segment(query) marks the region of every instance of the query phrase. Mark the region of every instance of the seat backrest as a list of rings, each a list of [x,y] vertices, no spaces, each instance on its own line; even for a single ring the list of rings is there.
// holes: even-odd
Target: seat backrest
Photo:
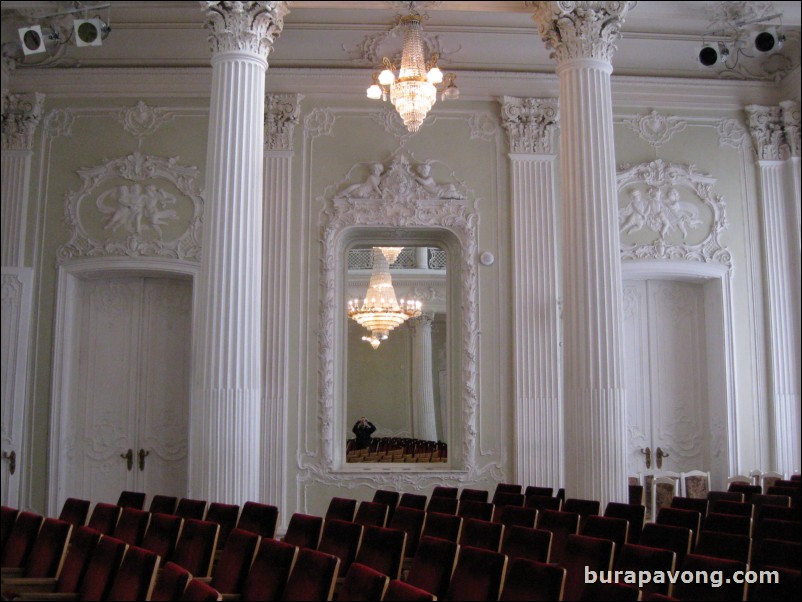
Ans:
[[[545,497],[553,497],[553,487],[531,486],[527,486],[524,492],[525,498],[533,495]]]
[[[301,549],[283,592],[281,599],[290,601],[323,600],[332,600],[340,560],[338,557],[309,549]]]
[[[2,568],[23,568],[34,545],[40,528],[44,520],[43,516],[30,512],[20,512],[12,526],[2,551]]]
[[[526,496],[525,507],[535,509],[539,511],[546,510],[561,511],[563,502],[559,497],[550,497],[534,495]]]
[[[443,497],[453,499],[457,499],[459,493],[458,488],[454,487],[440,486],[434,486],[431,496],[432,498],[437,497]]]
[[[707,494],[710,490],[710,473],[705,471],[694,470],[680,473],[680,478],[683,495],[688,498],[697,499],[707,499]]]
[[[381,600],[383,597],[389,582],[389,577],[364,565],[355,562],[347,571],[337,599],[344,602],[363,600]]]
[[[645,507],[641,505],[617,503],[615,502],[609,502],[606,507],[604,513],[605,517],[624,519],[629,523],[627,542],[632,543],[638,543],[643,526],[645,517]]]
[[[776,571],[777,580],[767,580],[761,584],[760,579],[757,584],[748,586],[750,600],[775,602],[780,600],[787,601],[794,601],[799,600],[802,595],[802,573],[798,569],[772,566],[771,570]]]
[[[400,492],[394,491],[379,489],[374,494],[372,501],[373,502],[387,505],[388,509],[387,518],[385,524],[389,523],[390,518],[391,519],[400,499]]]
[[[703,519],[708,513],[710,502],[708,499],[689,498],[687,497],[675,496],[672,500],[670,507],[675,508],[699,512]]]
[[[113,532],[119,518],[122,508],[116,505],[105,503],[97,503],[94,508],[91,515],[87,526],[94,529],[104,535],[109,535]]]
[[[237,528],[255,533],[263,538],[271,538],[275,537],[276,528],[279,512],[276,506],[249,501],[244,504],[237,524]]]
[[[468,488],[464,488],[460,493],[459,498],[460,501],[469,501],[488,502],[488,492],[484,490],[480,490]]]
[[[749,516],[744,516],[725,514],[710,512],[705,519],[702,528],[705,530],[744,535],[751,537],[752,533],[752,520]]]
[[[764,520],[775,520],[797,522],[802,522],[802,516],[798,509],[783,506],[763,505],[756,508],[756,523],[760,523]]]
[[[207,502],[203,500],[198,500],[186,498],[182,498],[178,503],[175,512],[176,515],[186,519],[203,520],[205,515]]]
[[[643,485],[639,484],[628,484],[628,503],[634,505],[645,505],[645,490]]]
[[[693,534],[689,528],[666,525],[661,525],[653,523],[646,523],[644,527],[641,537],[640,545],[669,550],[674,552],[676,556],[676,566],[680,566],[685,557],[690,551]]]
[[[124,541],[108,536],[104,536],[98,542],[94,549],[78,588],[79,600],[105,600],[112,581],[121,563],[128,546]]]
[[[761,520],[756,529],[754,535],[755,541],[760,541],[764,539],[774,539],[786,541],[794,541],[799,542],[802,538],[802,533],[801,529],[802,525],[799,521],[788,521],[768,519]]]
[[[132,508],[140,510],[144,509],[145,498],[146,500],[146,494],[142,492],[122,491],[117,502],[117,506],[124,508]]]
[[[231,531],[229,544],[222,551],[219,558],[214,567],[211,584],[216,589],[223,594],[239,594],[252,564],[261,538],[257,535],[248,531],[235,529]]]
[[[456,543],[436,537],[423,536],[421,540],[416,554],[412,561],[406,582],[413,586],[434,594],[438,599],[442,599],[446,592],[453,572],[459,547]]]
[[[559,564],[562,562],[565,552],[565,548],[568,536],[578,533],[579,527],[580,515],[576,513],[545,510],[538,514],[537,528],[550,531],[553,534],[551,547],[550,562]]]
[[[407,534],[402,530],[377,527],[365,527],[361,543],[355,561],[374,569],[395,579],[399,579],[404,553]]]
[[[323,518],[317,516],[295,513],[291,518],[285,535],[282,541],[296,546],[302,549],[317,549],[323,524]]]
[[[493,511],[494,507],[491,503],[472,500],[461,500],[459,506],[457,514],[464,519],[469,519],[469,518],[489,521],[492,520]]]
[[[600,511],[600,502],[595,500],[591,500],[572,498],[567,498],[563,506],[563,511],[568,512],[573,512],[580,515],[582,518],[593,515],[599,515]]]
[[[787,541],[765,538],[755,542],[752,557],[752,562],[750,568],[759,569],[769,566],[786,568],[798,570],[802,563],[802,544],[798,541]]]
[[[427,502],[427,499],[425,495],[414,494],[410,493],[403,493],[398,503],[398,507],[403,507],[412,508],[420,510],[425,510]]]
[[[551,543],[553,535],[550,531],[519,526],[511,526],[506,529],[502,545],[501,552],[511,558],[523,558],[539,562],[546,563],[550,560]]]
[[[751,549],[752,539],[746,536],[708,531],[701,531],[694,553],[702,555],[739,561],[746,563],[750,563],[751,557]]]
[[[503,589],[499,601],[550,600],[562,600],[567,570],[559,566],[535,561],[523,558],[510,558]]]
[[[382,599],[384,602],[428,602],[436,599],[436,596],[424,590],[399,580],[391,580]]]
[[[428,536],[441,538],[456,543],[458,540],[461,532],[463,521],[462,517],[434,512],[427,512],[422,533],[422,537]]]
[[[537,510],[533,508],[528,508],[520,506],[497,506],[494,511],[493,521],[501,524],[508,528],[515,525],[534,528],[537,517]]]
[[[759,494],[763,493],[762,487],[758,485],[752,485],[748,483],[738,482],[731,482],[728,486],[728,492],[733,492],[744,493],[744,502],[749,502],[752,495],[755,494]]]
[[[135,547],[140,545],[147,529],[150,519],[150,513],[146,511],[130,507],[122,507],[119,519],[111,535]]]
[[[750,501],[755,507],[757,513],[759,508],[763,506],[768,506],[791,507],[791,500],[790,496],[765,494],[755,494],[751,496]]]
[[[2,506],[0,510],[0,550],[2,550],[5,546],[6,541],[10,534],[13,526],[19,513],[19,510],[6,506]]]
[[[465,519],[463,525],[463,529],[458,542],[461,548],[467,546],[498,552],[500,550],[504,529],[504,525],[497,523],[475,519]]]
[[[219,524],[192,519],[186,519],[179,539],[174,550],[171,560],[188,570],[194,577],[210,577],[213,558],[219,531]]]
[[[500,593],[507,562],[507,557],[500,553],[467,546],[461,546],[458,554],[457,561],[446,596],[450,600],[497,600]]]
[[[107,598],[109,600],[149,600],[154,587],[160,562],[159,556],[147,550],[130,545],[111,583]]]
[[[676,553],[670,550],[633,544],[626,544],[621,547],[614,565],[617,570],[630,571],[647,571],[653,574],[659,573],[665,575],[676,569]],[[642,583],[640,588],[647,592],[670,596],[672,585],[670,580],[666,579],[662,581],[649,579],[648,583]]]
[[[710,491],[707,496],[707,499],[711,502],[715,500],[727,500],[732,501],[743,502],[745,498],[745,493],[738,491]]]
[[[407,534],[407,541],[404,555],[408,558],[414,556],[420,539],[425,520],[426,514],[423,510],[404,506],[399,506],[388,526],[390,528],[404,530]]]
[[[677,508],[666,507],[659,510],[655,523],[662,525],[668,525],[689,528],[692,532],[691,551],[694,549],[699,535],[701,523],[701,513],[691,510],[685,510]]]
[[[212,602],[223,599],[221,594],[210,585],[199,579],[192,578],[189,582],[180,599],[183,602]]]
[[[569,535],[566,542],[565,555],[561,564],[567,570],[564,594],[565,600],[580,600],[584,588],[586,570],[599,571],[608,571],[612,569],[615,544],[610,540],[578,535]]]
[[[754,518],[754,506],[752,503],[742,502],[738,502],[723,500],[713,500],[709,506],[709,512],[743,516]]]
[[[155,513],[171,515],[175,513],[178,498],[174,496],[158,495],[154,495],[150,504],[149,511],[153,514]]]
[[[299,547],[269,538],[262,538],[255,558],[242,588],[242,601],[278,600],[285,587],[299,552]]]
[[[141,547],[149,550],[160,556],[162,559],[171,558],[174,549],[180,535],[184,520],[183,518],[173,515],[154,513],[151,516],[148,528],[142,540]]]
[[[459,503],[459,501],[455,498],[433,496],[429,501],[426,511],[429,512],[435,512],[443,514],[456,515]]]
[[[354,522],[365,526],[373,526],[384,527],[387,523],[390,508],[387,504],[379,502],[370,502],[364,501],[359,504],[356,514],[354,518]]]
[[[324,517],[326,521],[334,519],[352,522],[353,521],[357,504],[357,500],[347,498],[333,497],[330,502],[325,517]]]
[[[336,556],[340,559],[340,577],[344,576],[348,571],[355,557],[361,541],[364,527],[358,524],[335,519],[325,521],[320,541],[317,549],[322,552]]]
[[[76,593],[97,544],[102,536],[96,531],[85,526],[74,528],[71,534],[66,556],[57,580],[55,591],[59,593]]]
[[[678,494],[679,486],[679,482],[678,478],[666,476],[655,476],[651,481],[651,519],[657,516],[662,508],[669,508],[673,497]]]
[[[52,578],[57,577],[65,559],[73,525],[65,521],[48,518],[43,521],[26,563],[23,575],[27,578]]]
[[[628,537],[629,524],[627,520],[617,518],[597,516],[586,516],[583,524],[580,529],[580,534],[587,536],[608,539],[614,542],[616,550],[620,550],[623,545],[627,543]]]
[[[86,500],[75,498],[68,498],[64,503],[61,511],[59,515],[59,519],[70,523],[76,526],[84,526],[86,522],[91,504],[90,500]]]
[[[745,596],[746,586],[743,579],[736,580],[732,577],[736,571],[746,571],[746,563],[692,554],[688,554],[681,566],[683,571],[690,571],[699,576],[706,575],[708,579],[697,578],[686,583],[681,579],[675,584],[672,596],[685,600],[743,600]]]
[[[219,533],[217,548],[221,549],[225,547],[229,534],[236,525],[240,507],[238,505],[217,503],[215,502],[209,505],[205,519],[208,522],[213,522],[220,525],[220,535]]]
[[[157,577],[151,597],[151,602],[171,602],[175,600],[179,600],[186,588],[191,575],[187,570],[172,562],[167,561],[157,573]]]

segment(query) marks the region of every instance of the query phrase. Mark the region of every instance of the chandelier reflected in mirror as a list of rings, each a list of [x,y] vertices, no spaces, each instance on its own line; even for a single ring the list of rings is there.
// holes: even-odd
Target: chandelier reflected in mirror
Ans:
[[[394,262],[402,248],[394,247],[373,247],[373,268],[365,297],[361,304],[359,299],[353,299],[348,301],[348,317],[354,320],[369,331],[370,336],[363,336],[362,340],[368,342],[374,349],[378,348],[382,341],[387,339],[391,331],[402,324],[407,320],[421,315],[421,301],[397,299],[389,268],[391,256]]]
[[[374,74],[373,84],[367,89],[367,98],[387,100],[388,96],[410,132],[417,132],[428,113],[436,102],[438,90],[437,85],[441,84],[442,100],[459,98],[459,90],[455,83],[456,76],[453,72],[444,75],[437,65],[439,54],[433,53],[427,62],[425,58],[422,34],[422,16],[414,10],[415,2],[410,2],[410,14],[400,18],[398,26],[403,28],[403,47],[400,67],[395,75],[396,67],[388,57],[383,58],[384,70]]]

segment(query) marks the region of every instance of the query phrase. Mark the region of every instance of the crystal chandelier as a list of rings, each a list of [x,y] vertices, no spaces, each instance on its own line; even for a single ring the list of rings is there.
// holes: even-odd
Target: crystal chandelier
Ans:
[[[395,252],[397,248],[389,248],[373,247],[373,270],[365,297],[361,305],[359,299],[351,299],[348,304],[348,316],[364,327],[370,332],[370,336],[362,337],[362,340],[368,342],[374,349],[378,348],[381,342],[389,337],[389,332],[410,318],[421,316],[421,302],[412,300],[397,300],[393,285],[385,250]]]
[[[455,83],[456,74],[450,73],[445,76],[437,66],[438,54],[434,52],[427,64],[424,55],[422,36],[422,16],[414,11],[408,15],[400,18],[399,26],[403,28],[403,43],[401,63],[397,77],[394,73],[396,66],[387,58],[382,59],[385,69],[374,76],[373,84],[367,89],[367,98],[387,100],[388,96],[410,132],[417,132],[426,116],[436,101],[438,90],[437,85],[442,84],[442,100],[459,98],[459,90]],[[413,10],[414,2],[410,2],[410,9]]]

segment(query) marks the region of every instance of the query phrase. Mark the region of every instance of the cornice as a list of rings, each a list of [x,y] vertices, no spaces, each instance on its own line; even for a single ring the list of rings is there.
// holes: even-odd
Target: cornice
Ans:
[[[211,67],[169,68],[148,68],[17,69],[9,79],[10,92],[44,92],[50,101],[63,98],[140,98],[158,97],[181,98],[208,98],[211,87]],[[618,106],[648,106],[665,109],[687,109],[720,111],[739,110],[749,104],[775,105],[788,98],[788,78],[782,83],[709,79],[663,78],[619,75],[612,74],[613,103]],[[326,69],[270,67],[267,72],[266,89],[269,94],[289,93],[339,95],[363,100],[367,70],[363,68]],[[460,71],[459,76],[461,100],[495,101],[502,95],[528,97],[556,97],[559,92],[558,77],[553,73],[514,73],[483,71]],[[458,109],[459,101],[452,106]]]

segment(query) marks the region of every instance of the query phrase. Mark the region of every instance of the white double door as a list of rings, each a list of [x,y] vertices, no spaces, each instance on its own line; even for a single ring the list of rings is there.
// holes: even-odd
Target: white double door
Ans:
[[[66,481],[61,497],[78,497],[95,501],[115,502],[122,490],[144,491],[148,494],[185,495],[187,483],[187,454],[191,339],[192,285],[190,280],[163,278],[112,278],[95,280],[82,280],[77,288],[76,334],[72,357],[67,449],[62,451],[66,460]]]
[[[628,474],[655,470],[682,471],[711,469],[712,443],[707,358],[709,337],[705,313],[705,289],[702,283],[666,280],[624,281],[624,297],[628,448]],[[648,447],[651,464],[647,469],[645,453]],[[664,456],[658,469],[658,448]]]

